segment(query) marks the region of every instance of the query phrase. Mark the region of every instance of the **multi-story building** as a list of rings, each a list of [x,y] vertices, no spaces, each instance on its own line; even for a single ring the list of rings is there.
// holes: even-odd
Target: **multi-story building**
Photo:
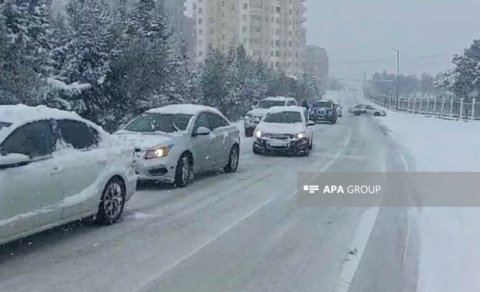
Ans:
[[[209,45],[216,49],[226,52],[232,48],[242,44],[250,55],[257,59],[261,59],[273,68],[280,69],[289,74],[301,74],[305,70],[304,65],[306,38],[306,31],[304,27],[306,9],[304,0],[195,0],[193,7],[193,13],[195,21],[197,38],[196,51],[196,62],[202,62],[206,55]]]
[[[329,73],[329,59],[327,51],[323,48],[316,46],[310,45],[306,47],[305,62],[305,72],[312,76],[320,82],[324,81],[328,79]]]

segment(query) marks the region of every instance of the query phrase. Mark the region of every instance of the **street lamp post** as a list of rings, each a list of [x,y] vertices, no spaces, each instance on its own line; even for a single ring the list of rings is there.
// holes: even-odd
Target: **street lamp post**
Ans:
[[[397,76],[396,93],[396,110],[399,110],[399,92],[400,74],[400,50],[395,48],[391,48],[396,52],[397,56]]]

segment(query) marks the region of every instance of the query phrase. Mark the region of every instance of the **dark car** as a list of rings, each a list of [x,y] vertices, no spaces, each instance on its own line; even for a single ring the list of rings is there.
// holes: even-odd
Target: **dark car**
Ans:
[[[316,101],[312,106],[309,113],[310,115],[310,120],[312,120],[316,122],[326,121],[332,123],[330,124],[335,124],[337,121],[338,116],[336,104],[332,101]]]

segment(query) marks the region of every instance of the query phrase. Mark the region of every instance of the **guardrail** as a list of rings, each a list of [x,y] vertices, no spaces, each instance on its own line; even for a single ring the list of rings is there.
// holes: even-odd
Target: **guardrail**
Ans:
[[[460,119],[467,120],[480,120],[480,100],[472,99],[467,101],[463,98],[460,99],[456,98],[400,98],[398,104],[398,110],[416,114],[420,114],[458,120]],[[395,98],[370,95],[366,95],[367,99],[377,104],[387,108],[396,110],[397,108]]]

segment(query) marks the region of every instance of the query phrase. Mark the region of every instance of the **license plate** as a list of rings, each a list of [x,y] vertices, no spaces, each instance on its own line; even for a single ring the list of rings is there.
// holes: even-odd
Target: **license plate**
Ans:
[[[269,146],[274,147],[286,147],[288,146],[288,142],[280,141],[272,141],[268,142]]]

